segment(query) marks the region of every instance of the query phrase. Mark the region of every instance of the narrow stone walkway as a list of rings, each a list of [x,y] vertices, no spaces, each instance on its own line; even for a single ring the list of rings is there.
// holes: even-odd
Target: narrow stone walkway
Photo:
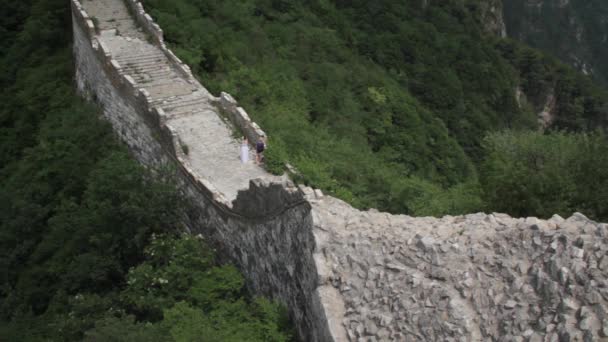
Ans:
[[[273,178],[269,174],[255,164],[253,150],[248,164],[241,164],[239,157],[240,142],[236,139],[233,128],[222,118],[217,109],[211,103],[212,95],[201,85],[197,82],[189,80],[173,68],[161,49],[149,42],[146,35],[133,18],[123,0],[83,0],[82,4],[87,13],[94,19],[95,24],[101,31],[98,38],[110,51],[112,56],[135,81],[138,87],[146,89],[149,93],[155,106],[161,107],[169,117],[168,124],[177,130],[181,139],[188,149],[188,159],[194,171],[211,182],[229,200],[235,199],[238,191],[248,188],[249,180],[257,178]]]

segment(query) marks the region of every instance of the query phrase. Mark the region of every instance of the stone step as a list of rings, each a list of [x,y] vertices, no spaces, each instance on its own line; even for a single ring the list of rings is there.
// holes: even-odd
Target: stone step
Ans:
[[[145,83],[146,89],[153,91],[158,90],[169,87],[178,88],[188,87],[189,89],[193,87],[192,85],[188,85],[183,83],[181,78],[175,77],[162,79],[158,80],[159,79],[153,79]]]
[[[148,76],[144,76],[144,74],[140,74],[138,75],[131,75],[131,76],[135,81],[136,85],[140,88],[146,88],[146,89],[150,88],[150,85],[154,85],[158,83],[160,79],[155,77]],[[161,78],[166,80],[173,79],[175,79],[171,77],[165,77]],[[159,94],[155,92],[156,97]]]
[[[195,89],[195,87],[191,85],[178,82],[175,82],[179,79],[174,79],[174,81],[160,86],[149,87],[144,84],[141,87],[145,88],[149,92],[151,97],[156,100],[161,99],[171,98],[177,96],[183,97],[191,94]],[[161,102],[156,101],[159,105]]]
[[[199,97],[194,99],[184,100],[184,97],[189,97],[192,93],[184,89],[183,94],[170,96],[169,97],[153,99],[151,102],[153,105],[160,106],[168,111],[194,106],[198,107],[202,104],[208,104],[208,100],[204,98]]]
[[[161,105],[166,111],[170,111],[181,108],[199,106],[203,104],[208,104],[208,99],[204,98],[196,98],[188,100],[176,101],[168,104],[161,104]]]
[[[145,70],[145,69],[140,71],[139,69],[135,68],[133,70],[143,74],[144,73],[150,75],[157,75],[164,74],[175,73],[176,74],[174,70],[171,68],[151,69]]]
[[[153,89],[170,85],[181,85],[181,82],[177,82],[175,81],[180,81],[182,79],[177,76],[176,77],[163,79],[159,80],[152,80],[151,82],[147,82],[145,87],[153,90]]]
[[[101,22],[111,23],[116,22],[123,21],[131,23],[134,25],[133,20],[131,17],[119,17],[121,18],[114,17],[110,18],[112,19],[107,19]]]
[[[120,63],[139,63],[148,62],[156,60],[161,60],[166,58],[164,54],[160,52],[155,52],[151,53],[136,55],[126,55],[116,56],[115,59]]]
[[[153,99],[151,102],[152,103],[158,105],[158,104],[165,105],[169,105],[175,103],[176,103],[181,100],[182,97],[175,95],[171,95],[169,96],[161,97]]]
[[[196,108],[192,108],[187,110],[181,110],[169,112],[167,112],[167,115],[172,119],[182,118],[184,117],[191,116],[195,116],[210,115],[210,113],[214,115],[215,115],[213,111],[215,109],[211,106],[209,105],[207,106],[201,106]]]
[[[202,99],[206,99],[205,94],[195,93],[196,87],[191,87],[188,89],[193,89],[188,94],[181,96],[170,95],[163,98],[158,98],[153,100],[154,103],[163,103],[163,105],[170,105],[182,103],[185,104],[191,102],[198,102]]]
[[[195,93],[190,93],[189,96],[185,96],[175,97],[171,99],[162,105],[168,106],[177,105],[187,105],[191,103],[198,103],[202,101],[207,101],[208,99],[207,98]]]
[[[140,43],[134,46],[130,46],[135,43],[133,41],[129,42],[130,41],[123,40],[124,45],[123,48],[124,54],[118,57],[122,59],[131,59],[146,58],[160,56],[165,56],[162,50],[151,45],[148,45],[144,43]]]
[[[177,74],[172,70],[160,70],[162,71],[154,72],[138,72],[132,73],[132,77],[136,80],[150,79],[150,78],[154,79],[171,78],[171,76],[175,76]]]
[[[205,113],[205,111],[201,109],[196,109],[198,110],[182,111],[172,112],[168,113],[168,117],[171,119],[175,119],[180,118],[191,116],[201,115]]]
[[[160,64],[165,64],[169,65],[167,59],[161,56],[162,57],[158,57],[151,59],[141,61],[135,60],[127,60],[120,61],[118,62],[125,65],[134,66],[142,66],[142,67]]]
[[[157,64],[159,65],[154,65],[146,66],[142,67],[138,65],[130,65],[123,67],[124,70],[129,71],[142,73],[145,72],[151,72],[163,70],[171,70],[171,66],[167,64]]]
[[[189,88],[181,87],[176,83],[168,83],[164,85],[156,85],[148,86],[152,83],[142,84],[137,86],[146,89],[150,94],[153,99],[167,98],[173,96],[181,96],[190,94],[192,90]]]
[[[138,63],[128,62],[123,65],[123,64],[120,65],[126,68],[135,68],[144,69],[156,66],[170,66],[172,65],[167,62],[167,60],[159,59],[160,60],[156,60],[144,63]]]
[[[142,66],[153,65],[157,63],[167,63],[166,59],[162,56],[157,56],[159,57],[148,58],[143,60],[133,59],[117,59],[117,60],[121,66],[137,66],[141,65]]]
[[[98,26],[102,29],[118,29],[122,30],[118,33],[123,33],[126,31],[131,30],[137,32],[138,32],[137,27],[135,26],[131,23],[126,21],[116,20],[114,21],[101,21]]]

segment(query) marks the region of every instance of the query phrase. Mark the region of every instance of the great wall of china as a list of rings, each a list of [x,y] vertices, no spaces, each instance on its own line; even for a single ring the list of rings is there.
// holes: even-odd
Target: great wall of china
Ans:
[[[212,95],[194,78],[189,68],[164,45],[163,33],[137,0],[71,0],[72,5],[76,82],[80,94],[102,106],[104,116],[142,164],[157,167],[168,163],[176,166],[181,189],[197,206],[184,221],[191,233],[202,234],[240,267],[252,292],[276,299],[287,306],[301,341],[315,341],[593,341],[608,338],[608,227],[577,214],[567,219],[556,216],[546,221],[533,218],[515,219],[503,214],[474,214],[454,217],[420,218],[359,210],[318,190],[295,185],[286,177],[272,176],[254,164],[241,164],[238,159],[238,143],[232,135],[233,125],[252,141],[264,133],[229,94]]]

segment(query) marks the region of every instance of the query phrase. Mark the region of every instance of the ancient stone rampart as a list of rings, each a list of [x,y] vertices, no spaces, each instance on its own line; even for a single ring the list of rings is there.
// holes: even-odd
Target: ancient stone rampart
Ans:
[[[224,115],[252,141],[265,134],[229,94],[209,98],[216,111],[188,112],[178,109],[205,106],[206,91],[195,79],[187,66],[165,46],[162,31],[136,0],[125,0],[131,13],[151,45],[152,55],[136,66],[118,62],[120,44],[149,44],[127,36],[112,40],[117,31],[101,27],[87,14],[79,0],[72,0],[76,80],[79,93],[102,106],[104,116],[142,164],[154,167],[169,164],[176,167],[181,189],[195,205],[184,222],[192,233],[201,233],[226,256],[236,263],[244,273],[249,287],[256,293],[278,299],[288,307],[301,341],[588,341],[606,339],[608,334],[608,226],[591,221],[579,213],[566,220],[556,216],[547,222],[533,218],[516,219],[500,214],[475,214],[455,217],[421,218],[358,210],[343,202],[310,188],[296,186],[286,178],[263,177],[249,181],[249,187],[230,197],[220,191],[218,183],[201,176],[201,167],[217,168],[212,159],[205,164],[193,164],[194,156],[184,148],[185,133],[214,129],[201,127],[201,120],[177,127],[183,115]],[[170,92],[174,84],[195,89],[182,97],[158,99],[141,85],[149,81],[159,87],[168,87],[163,82],[154,83],[157,75],[173,74],[172,69],[182,76],[168,86]],[[163,55],[170,68],[159,71],[148,66],[157,62]],[[122,0],[94,0],[108,6]],[[148,71],[137,81],[138,70]]]
[[[304,199],[302,192],[289,181],[275,182],[255,180],[250,183],[250,188],[239,192],[237,198],[231,202],[207,180],[201,177],[194,171],[181,147],[179,134],[167,122],[166,113],[160,108],[154,107],[147,91],[137,87],[132,77],[128,75],[99,38],[101,34],[79,1],[73,0],[72,5],[76,78],[78,90],[86,97],[100,104],[106,119],[111,122],[116,132],[143,164],[155,167],[168,163],[177,166],[183,191],[197,206],[188,219],[189,229],[194,233],[203,233],[210,241],[239,265],[254,292],[278,299],[290,308],[290,312],[298,327],[298,334],[305,340],[325,341],[331,339],[323,311],[316,293],[317,275],[312,255],[314,244],[309,203]],[[192,78],[189,70],[162,44],[162,31],[145,15],[141,15],[141,5],[135,1],[128,1],[137,11],[139,20],[143,27],[155,33],[153,40],[160,45],[167,56],[183,73]],[[223,94],[216,102],[230,103],[226,110],[240,113],[243,117],[239,122],[245,129],[254,128],[254,134],[259,135],[263,134],[229,95]]]

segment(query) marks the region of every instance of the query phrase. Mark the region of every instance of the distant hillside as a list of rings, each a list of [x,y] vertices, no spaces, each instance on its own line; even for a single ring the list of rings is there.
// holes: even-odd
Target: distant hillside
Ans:
[[[608,84],[608,0],[504,0],[504,13],[508,36],[550,53],[604,84]]]

